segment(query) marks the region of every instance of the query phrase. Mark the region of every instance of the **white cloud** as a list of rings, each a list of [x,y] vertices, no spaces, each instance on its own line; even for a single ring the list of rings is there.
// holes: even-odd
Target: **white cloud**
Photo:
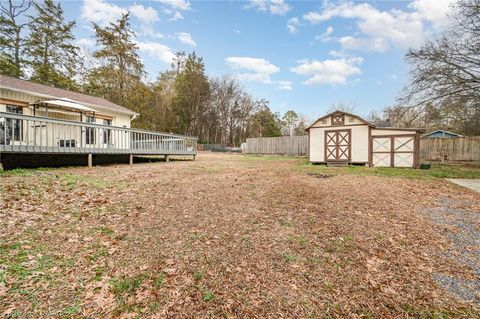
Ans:
[[[140,52],[144,52],[150,56],[158,59],[166,64],[170,64],[173,60],[174,56],[175,56],[173,51],[168,46],[155,42],[137,42]]]
[[[133,16],[137,17],[142,23],[147,24],[151,24],[159,20],[158,14],[156,10],[154,8],[150,7],[145,7],[142,5],[135,4],[131,6],[130,5],[129,10]]]
[[[183,20],[184,18],[182,14],[177,11],[173,14],[173,16],[168,20],[170,21],[174,21]]]
[[[338,57],[343,58],[347,56],[346,52],[343,51],[331,50],[328,54],[334,57]]]
[[[184,32],[179,32],[181,33],[176,33],[178,40],[184,44],[194,47],[198,46],[197,45],[195,41],[192,38],[191,34]]]
[[[238,73],[237,76],[240,80],[253,81],[257,81],[265,83],[271,83],[270,75],[271,75],[280,71],[278,67],[274,65],[267,60],[262,58],[242,57],[229,57],[225,59],[225,60],[231,69],[239,71],[240,70],[248,72]]]
[[[85,20],[94,22],[102,26],[106,25],[109,23],[114,22],[121,18],[123,14],[130,12],[133,17],[137,18],[140,22],[140,26],[142,34],[158,37],[164,37],[159,33],[154,31],[153,26],[154,23],[159,20],[158,12],[153,7],[145,7],[142,5],[135,4],[129,7],[121,7],[117,5],[109,3],[103,0],[84,0],[82,8],[82,18]]]
[[[155,31],[154,27],[151,25],[147,25],[143,24],[142,26],[141,24],[141,34],[143,35],[152,37],[157,38],[163,38],[165,37],[162,33]]]
[[[290,12],[291,8],[284,0],[250,0],[250,3],[243,8],[249,9],[252,8],[258,9],[256,10],[263,12],[269,11],[271,15],[285,15],[289,10]]]
[[[327,4],[321,12],[310,12],[304,15],[303,19],[313,24],[317,24],[331,19],[336,17],[356,20],[358,29],[363,36],[354,37],[350,36],[341,38],[340,43],[344,49],[383,52],[394,46],[404,48],[420,46],[423,42],[424,38],[424,22],[429,21],[434,25],[438,25],[444,22],[446,15],[449,11],[448,5],[448,1],[434,0],[416,0],[408,6],[415,11],[409,12],[397,9],[392,9],[388,11],[382,11],[367,3],[363,3],[357,4],[353,2],[346,2],[332,5]]]
[[[389,50],[390,46],[389,42],[382,38],[357,38],[349,36],[340,37],[339,41],[343,49],[352,50],[361,50],[371,52],[385,52]]]
[[[447,15],[452,11],[451,1],[445,0],[415,0],[407,6],[414,9],[420,14],[420,16],[424,19],[431,22],[435,27],[440,28],[446,27],[449,23],[449,19],[446,19]]]
[[[105,25],[111,22],[113,22],[121,18],[124,13],[125,15],[128,11],[124,8],[117,6],[118,5],[108,3],[102,0],[84,0],[82,8],[82,18],[86,20],[91,21],[100,25]]]
[[[187,11],[191,10],[191,5],[189,1],[187,0],[155,0],[165,6],[162,8],[162,12],[167,15],[171,16],[169,20],[170,21],[176,21],[184,19],[183,15],[179,12],[182,11]]]
[[[302,83],[309,85],[322,84],[330,84],[334,85],[337,84],[342,85],[347,84],[349,77],[354,75],[361,74],[359,66],[363,61],[364,58],[358,57],[348,59],[344,58],[333,60],[328,59],[323,61],[313,60],[303,60],[299,61],[299,65],[290,69],[293,72],[300,75],[309,76],[309,78]]]
[[[158,2],[168,6],[176,10],[184,10],[182,11],[190,10],[191,8],[190,2],[185,0],[155,0]]]
[[[93,39],[81,38],[75,43],[79,46],[87,47],[91,47],[95,45],[96,43]]]
[[[293,34],[297,32],[298,28],[301,24],[298,18],[299,17],[293,17],[295,18],[290,18],[287,23],[287,28],[289,32]]]
[[[328,26],[325,32],[321,34],[316,36],[315,39],[315,40],[319,40],[323,42],[327,42],[332,40],[333,39],[329,36],[333,33],[334,29],[332,26]]]
[[[277,84],[278,84],[277,88],[280,90],[293,90],[292,83],[293,85],[292,81],[278,81]]]
[[[308,12],[307,14],[303,15],[303,18],[313,24],[316,24],[320,22],[321,21],[325,20],[319,13],[315,12]]]

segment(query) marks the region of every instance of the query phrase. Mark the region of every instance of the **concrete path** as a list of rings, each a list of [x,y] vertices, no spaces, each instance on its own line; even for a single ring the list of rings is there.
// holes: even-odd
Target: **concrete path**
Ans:
[[[446,179],[451,182],[467,188],[469,188],[475,191],[480,193],[480,179]]]

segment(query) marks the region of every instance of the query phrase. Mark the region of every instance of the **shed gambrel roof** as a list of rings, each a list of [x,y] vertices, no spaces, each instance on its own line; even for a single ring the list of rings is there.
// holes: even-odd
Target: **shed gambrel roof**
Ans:
[[[341,114],[349,116],[356,118],[364,123],[369,126],[374,127],[375,127],[373,124],[365,120],[359,116],[354,114],[342,111],[337,110],[321,117],[314,121],[306,130],[308,131],[313,125],[319,121],[332,116],[336,114]]]
[[[26,80],[0,75],[0,88],[10,90],[44,98],[67,98],[94,107],[98,107],[117,112],[131,115],[137,117],[138,113],[117,104],[111,102],[103,98],[89,95],[49,86]]]
[[[408,128],[388,127],[376,126],[376,125],[366,120],[355,114],[337,110],[319,118],[312,123],[306,130],[307,131],[308,131],[319,121],[332,116],[336,114],[342,114],[348,116],[353,117],[359,120],[372,128],[376,128],[384,130],[408,130],[420,132],[424,132],[425,130],[426,129],[418,128]],[[348,124],[344,125],[348,127]]]

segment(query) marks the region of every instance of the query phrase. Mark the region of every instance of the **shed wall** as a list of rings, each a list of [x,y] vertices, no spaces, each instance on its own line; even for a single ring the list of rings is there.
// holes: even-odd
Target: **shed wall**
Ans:
[[[325,162],[325,131],[330,130],[340,130],[351,129],[351,158],[350,162],[361,163],[367,163],[369,158],[369,127],[366,125],[350,125],[330,127],[310,127],[310,162]],[[348,119],[345,120],[348,124]],[[355,120],[359,120],[354,118]]]
[[[386,135],[414,135],[418,132],[414,130],[401,130],[389,129],[373,128],[371,134],[373,135],[371,136]]]

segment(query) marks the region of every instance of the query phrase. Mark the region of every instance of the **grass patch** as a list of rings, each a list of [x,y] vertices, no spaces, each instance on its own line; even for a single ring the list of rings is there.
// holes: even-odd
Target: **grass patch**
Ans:
[[[92,188],[101,189],[111,188],[115,186],[111,183],[103,179],[95,178],[91,176],[84,176],[76,174],[70,173],[66,173],[59,175],[55,175],[65,187],[70,190],[82,185],[87,186]]]
[[[296,255],[292,253],[287,253],[283,255],[284,260],[288,262],[293,262],[297,260],[298,259],[297,255]]]
[[[125,276],[115,279],[111,280],[111,291],[114,295],[118,303],[123,307],[126,305],[126,299],[130,296],[135,295],[136,290],[140,287],[144,279],[144,276],[140,274],[141,275],[136,275],[132,277]]]
[[[300,162],[304,162],[306,159],[306,157],[300,156],[292,156],[272,155],[234,155],[230,158],[249,161],[251,160],[258,161],[276,161],[291,160],[295,160]]]
[[[99,226],[101,227],[97,227],[94,229],[104,235],[108,236],[112,236],[114,233],[115,232],[111,229],[105,226]]]
[[[202,271],[198,271],[194,273],[194,278],[196,282],[197,282],[203,279],[204,277],[204,273]]]
[[[80,310],[80,309],[79,305],[75,304],[75,305],[70,306],[64,309],[62,313],[64,315],[61,317],[66,318],[76,318],[76,315],[79,314]]]
[[[437,309],[418,309],[413,306],[408,304],[405,304],[400,307],[409,317],[424,319],[437,319],[460,318],[474,318],[477,316],[473,310],[461,308],[456,310],[442,309],[443,308]]]
[[[205,288],[203,294],[203,300],[207,302],[209,302],[213,300],[214,299],[214,295],[213,294],[209,288]]]
[[[293,244],[297,244],[303,247],[305,247],[307,244],[307,239],[305,237],[301,236],[289,236],[288,239],[289,242]]]
[[[160,289],[162,287],[166,280],[166,274],[162,272],[153,278],[153,283],[155,287],[155,288]]]
[[[103,257],[108,256],[108,252],[107,248],[98,244],[95,244],[90,247],[93,249],[93,252],[87,256],[87,259],[92,262],[96,262],[100,257]]]
[[[301,169],[308,173],[336,175],[349,175],[372,176],[397,177],[416,179],[456,178],[472,179],[476,179],[480,178],[480,167],[476,167],[461,165],[432,165],[431,169],[425,170],[410,168],[371,167],[358,166],[352,165],[345,167],[328,167],[325,165],[315,165],[307,162],[301,163]]]

